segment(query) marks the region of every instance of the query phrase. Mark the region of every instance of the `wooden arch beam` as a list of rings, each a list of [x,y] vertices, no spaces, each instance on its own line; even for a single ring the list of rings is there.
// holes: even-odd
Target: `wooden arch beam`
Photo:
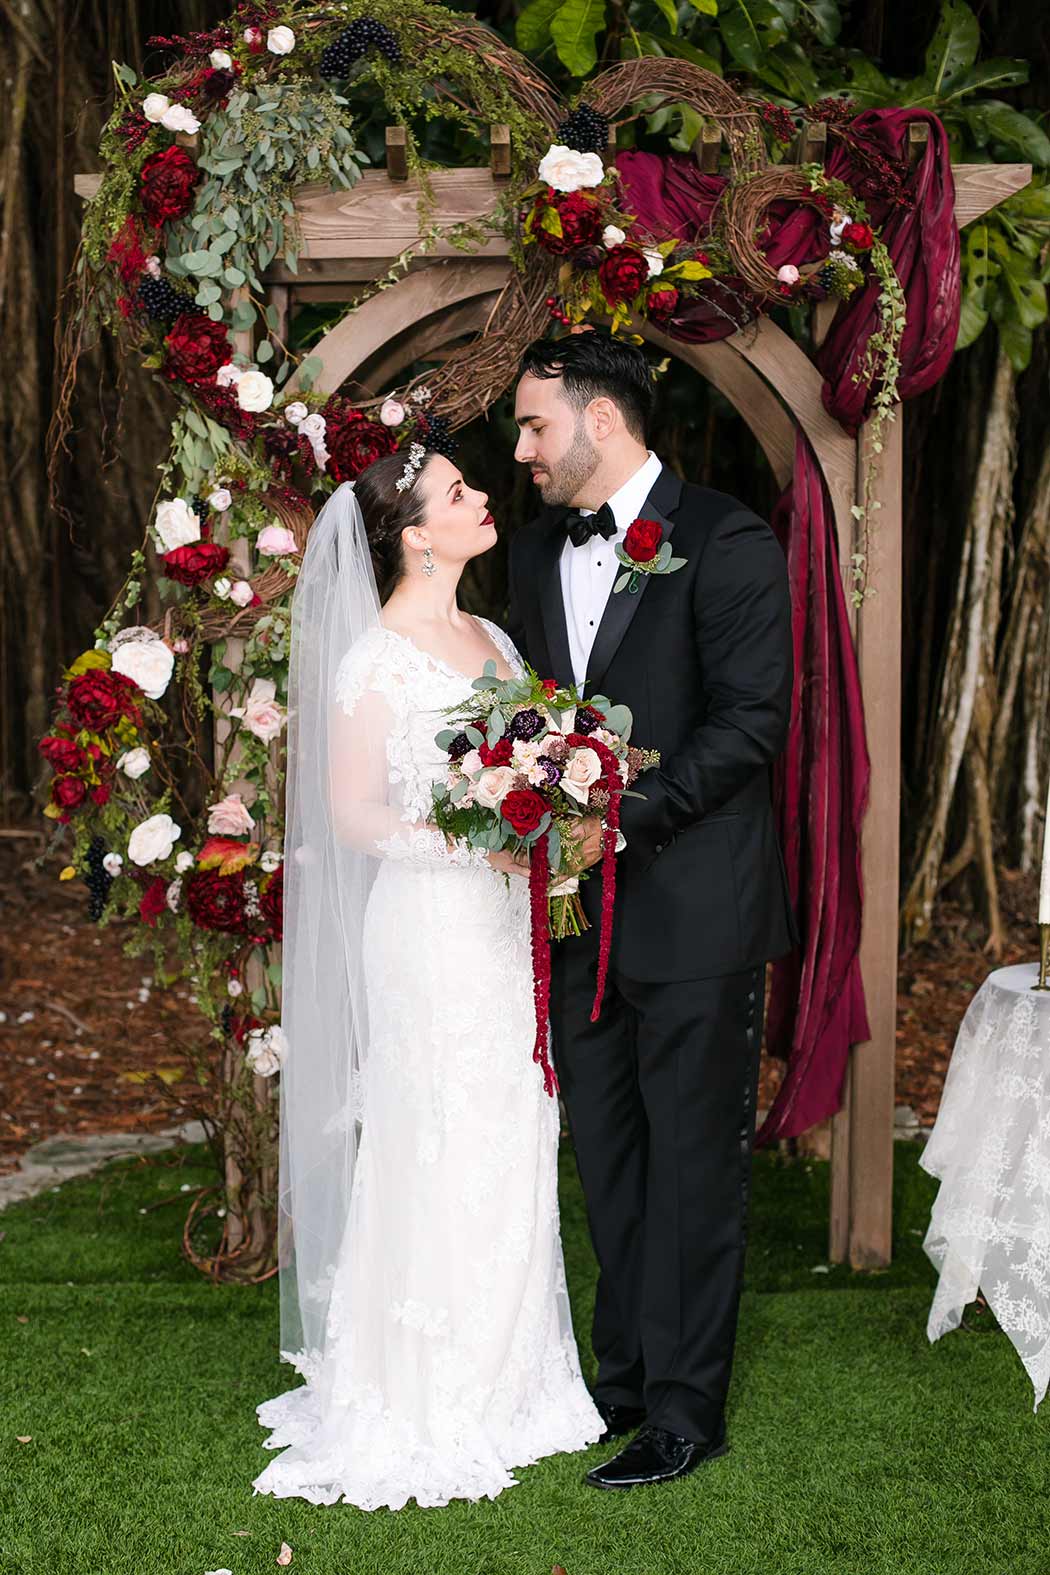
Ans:
[[[382,347],[356,368],[355,379],[362,388],[377,395],[412,362],[466,334],[480,332],[498,299],[498,291],[492,291],[436,312],[417,323],[407,324],[399,336]]]

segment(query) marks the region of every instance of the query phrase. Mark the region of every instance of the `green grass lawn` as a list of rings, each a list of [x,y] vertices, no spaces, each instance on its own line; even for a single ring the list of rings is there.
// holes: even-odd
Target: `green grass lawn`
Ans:
[[[282,1539],[293,1547],[295,1575],[547,1575],[557,1562],[571,1575],[881,1575],[885,1572],[1050,1575],[1050,1413],[1033,1415],[1029,1382],[1012,1348],[986,1315],[930,1347],[924,1331],[934,1276],[920,1245],[936,1185],[917,1166],[918,1148],[897,1144],[895,1261],[890,1271],[865,1277],[826,1265],[827,1165],[757,1157],[749,1265],[729,1414],[731,1453],[679,1484],[617,1496],[581,1486],[581,1473],[609,1451],[551,1459],[519,1473],[520,1483],[493,1502],[375,1513],[251,1495],[250,1481],[268,1459],[253,1406],[295,1383],[294,1371],[277,1361],[276,1287],[212,1287],[179,1257],[179,1235],[189,1196],[179,1190],[212,1181],[202,1148],[119,1164],[0,1214],[0,1570],[5,1575],[198,1575],[225,1567],[237,1575],[273,1570]],[[586,1344],[593,1271],[571,1153],[563,1155],[563,1230],[577,1329]]]

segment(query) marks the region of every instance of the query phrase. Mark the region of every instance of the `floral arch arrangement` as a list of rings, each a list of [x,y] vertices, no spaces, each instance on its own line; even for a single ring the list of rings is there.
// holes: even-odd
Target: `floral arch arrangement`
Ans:
[[[74,843],[61,877],[86,879],[93,918],[123,917],[138,926],[129,946],[154,949],[160,968],[170,941],[215,1039],[236,1050],[210,1078],[216,1122],[231,1142],[230,1109],[255,1113],[237,1124],[237,1174],[256,1178],[272,1158],[275,1106],[256,1094],[287,1053],[278,1024],[282,874],[280,742],[285,719],[289,599],[317,502],[380,456],[412,443],[450,454],[453,431],[479,414],[511,381],[522,350],[556,323],[567,329],[596,319],[630,335],[647,319],[671,332],[684,306],[706,304],[737,325],[772,307],[848,293],[874,275],[892,306],[894,271],[858,195],[814,166],[769,165],[765,136],[784,139],[784,123],[699,67],[659,58],[627,62],[597,75],[569,107],[529,62],[482,25],[424,0],[350,0],[343,5],[248,4],[211,32],[150,41],[173,50],[172,66],[150,81],[116,65],[116,105],[101,137],[102,181],[85,214],[52,464],[64,438],[80,348],[94,330],[108,329],[163,380],[177,404],[147,540],[90,648],[69,665],[58,692],[54,725],[39,747],[54,771],[46,813]],[[407,165],[420,182],[422,253],[435,233],[420,129],[444,119],[484,140],[493,123],[511,128],[511,174],[486,225],[459,225],[447,237],[468,253],[496,229],[508,239],[513,270],[485,334],[452,354],[443,367],[372,400],[314,391],[318,360],[291,352],[262,280],[275,257],[295,272],[299,248],[294,189],[308,182],[350,188],[359,180],[378,109],[406,128]],[[610,148],[610,128],[638,117],[655,98],[683,102],[723,130],[731,176],[704,235],[688,241],[647,230],[630,210]],[[770,204],[784,200],[814,206],[826,228],[822,254],[801,267],[767,263],[760,236]],[[876,360],[892,403],[895,339],[902,325],[889,313]],[[154,575],[167,610],[156,627],[141,620],[144,576]],[[173,741],[161,699],[178,691],[185,739]],[[202,785],[199,803],[184,798],[187,761]],[[254,334],[251,357],[234,345]],[[244,987],[251,957],[257,983]]]

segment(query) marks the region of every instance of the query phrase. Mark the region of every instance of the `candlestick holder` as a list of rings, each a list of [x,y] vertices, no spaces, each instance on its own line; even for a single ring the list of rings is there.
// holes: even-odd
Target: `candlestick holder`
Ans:
[[[1050,923],[1040,923],[1040,956],[1038,980],[1031,988],[1043,992],[1050,991],[1050,982],[1048,982],[1048,973],[1050,973]]]

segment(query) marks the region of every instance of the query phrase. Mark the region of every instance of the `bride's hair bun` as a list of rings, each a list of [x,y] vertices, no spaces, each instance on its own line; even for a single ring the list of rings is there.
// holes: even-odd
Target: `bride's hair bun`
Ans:
[[[428,452],[414,475],[411,485],[399,490],[397,484],[405,469],[405,453],[395,452],[372,462],[355,480],[355,497],[361,508],[381,602],[387,599],[405,570],[404,553],[401,535],[406,528],[423,524],[426,507],[421,485],[422,476],[432,455]]]

